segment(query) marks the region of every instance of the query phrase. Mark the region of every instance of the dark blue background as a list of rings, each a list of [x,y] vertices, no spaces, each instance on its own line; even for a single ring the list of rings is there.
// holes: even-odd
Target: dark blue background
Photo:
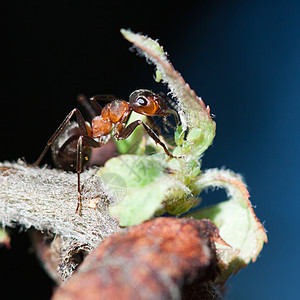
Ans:
[[[257,262],[241,272],[230,281],[228,299],[296,299],[300,262],[298,255],[300,240],[298,217],[300,207],[299,200],[299,185],[300,123],[299,119],[300,105],[300,1],[249,1],[231,5],[227,2],[217,7],[213,7],[203,16],[201,10],[195,9],[187,27],[191,29],[187,35],[181,34],[181,46],[177,50],[180,56],[175,62],[183,73],[186,79],[207,102],[216,116],[217,134],[213,147],[209,149],[203,160],[205,167],[225,166],[244,175],[251,194],[251,201],[256,207],[255,211],[264,224],[268,232],[269,243],[265,246]]]
[[[128,51],[129,44],[119,35],[119,29],[123,27],[148,34],[154,38],[159,38],[174,65],[200,97],[209,105],[217,123],[217,133],[213,146],[209,148],[203,160],[203,168],[226,167],[242,174],[248,184],[255,211],[268,231],[269,242],[264,248],[256,263],[250,265],[229,281],[227,299],[296,299],[300,264],[298,255],[300,242],[298,218],[299,210],[299,163],[300,143],[299,139],[300,51],[300,2],[295,0],[282,1],[189,1],[154,4],[147,2],[112,2],[104,4],[100,2],[65,1],[57,4],[53,2],[42,3],[9,2],[5,8],[1,19],[3,34],[2,48],[6,53],[2,58],[4,79],[1,96],[1,161],[14,159],[23,156],[29,161],[36,159],[48,139],[68,112],[74,107],[76,94],[83,93],[91,96],[97,93],[112,93],[125,98],[136,88],[148,88],[157,91],[163,89],[152,80],[153,68]],[[26,256],[28,245],[22,248],[15,234],[13,241],[14,251],[20,249],[18,254],[1,249],[1,271],[11,283],[15,279],[20,286],[27,290],[11,288],[12,296],[27,295],[32,299],[41,299],[35,288],[36,283],[44,288],[43,296],[49,297],[51,290],[51,282],[37,272],[41,272],[33,256]],[[225,196],[221,191],[203,197],[205,203]]]

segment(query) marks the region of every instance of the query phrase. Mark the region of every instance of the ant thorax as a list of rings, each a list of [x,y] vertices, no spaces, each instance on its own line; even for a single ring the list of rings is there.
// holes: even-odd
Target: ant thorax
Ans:
[[[103,117],[102,114],[100,116],[96,116],[92,121],[92,135],[94,139],[99,138],[100,138],[103,136],[110,134],[112,127],[112,123],[110,119],[111,118]]]
[[[129,103],[123,100],[115,100],[106,105],[102,110],[100,116],[96,116],[92,121],[92,132],[93,138],[100,138],[103,136],[109,135],[114,126],[114,132],[119,132],[123,128],[127,121],[130,113],[131,112],[130,108]],[[121,129],[120,127],[121,124]]]
[[[129,111],[130,107],[129,103],[123,100],[115,100],[110,103],[107,104],[103,109],[101,113],[101,116],[104,118],[108,118],[110,119],[112,123],[116,123],[122,121],[123,118],[125,114]]]

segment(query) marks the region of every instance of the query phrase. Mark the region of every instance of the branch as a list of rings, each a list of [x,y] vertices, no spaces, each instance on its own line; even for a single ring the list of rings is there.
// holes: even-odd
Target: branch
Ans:
[[[100,244],[103,239],[115,232],[120,230],[117,221],[110,216],[107,208],[111,198],[96,173],[96,169],[91,169],[81,174],[83,185],[83,204],[82,217],[75,213],[77,198],[77,187],[76,174],[45,168],[33,168],[29,167],[23,162],[20,161],[16,163],[5,162],[0,164],[0,219],[2,227],[20,224],[26,229],[33,227],[40,231],[44,231],[59,235],[63,238],[76,240],[80,244],[88,244],[92,248]]]
[[[218,270],[214,241],[220,238],[218,230],[213,223],[208,220],[201,220],[166,218],[157,218],[129,228],[122,232],[113,235],[107,239],[87,257],[71,279],[54,293],[53,300],[70,299],[145,299],[221,299],[221,295],[211,281],[216,277]]]

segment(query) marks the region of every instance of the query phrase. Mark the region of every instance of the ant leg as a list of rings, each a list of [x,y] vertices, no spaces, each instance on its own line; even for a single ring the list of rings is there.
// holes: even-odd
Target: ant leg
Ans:
[[[110,102],[114,100],[117,100],[118,99],[115,95],[111,94],[99,94],[94,96],[90,99],[94,99],[95,101]]]
[[[52,136],[48,141],[43,151],[35,162],[30,165],[32,167],[37,166],[41,161],[45,155],[49,148],[59,136],[68,124],[70,120],[74,114],[75,112],[76,116],[78,125],[81,130],[83,134],[87,135],[87,130],[85,125],[85,121],[79,110],[75,108],[68,114],[64,120],[60,125]]]
[[[78,196],[77,205],[75,213],[77,213],[81,215],[82,204],[81,195],[81,190],[80,175],[82,171],[82,160],[83,146],[83,142],[87,143],[89,145],[94,148],[96,148],[100,147],[104,144],[96,142],[94,139],[87,135],[81,135],[78,140],[77,145],[77,163],[76,167],[77,177],[77,188]]]
[[[147,116],[147,119],[151,127],[155,129],[160,137],[162,136],[161,130],[160,129],[157,124],[156,124],[154,120],[151,116]]]
[[[97,113],[99,115],[100,115],[102,111],[102,107],[97,101],[97,96],[92,96],[94,97],[90,98],[90,101],[94,109]]]
[[[168,148],[174,149],[175,147],[167,143],[164,138],[159,127],[157,125],[154,120],[151,116],[147,116],[147,119],[152,129],[153,127],[157,132],[160,139],[161,140],[162,140],[165,145],[167,145]]]
[[[82,152],[83,140],[83,136],[80,136],[77,143],[77,164],[76,168],[77,174],[77,192],[78,196],[77,205],[75,213],[78,213],[80,216],[81,214],[82,203],[81,196],[81,189],[80,178],[80,174],[82,171]]]
[[[168,150],[166,146],[159,138],[155,132],[146,124],[140,120],[136,120],[128,125],[128,126],[124,128],[116,139],[119,140],[125,139],[131,135],[137,126],[142,125],[148,134],[154,141],[162,146],[165,152],[169,157],[174,158],[174,157]]]
[[[161,92],[157,94],[166,102],[164,103],[166,103],[173,107],[175,109],[171,109],[169,108],[164,111],[168,114],[173,114],[176,124],[177,126],[179,123],[179,119],[177,111],[178,109],[178,105],[173,101],[167,97],[164,93]]]
[[[172,109],[167,109],[166,112],[168,114],[172,114],[174,117],[176,125],[180,124],[179,123],[179,119],[177,111],[176,111]]]
[[[83,107],[89,118],[89,122],[95,117],[96,117],[98,113],[98,109],[97,111],[94,106],[92,106],[90,101],[88,101],[87,97],[83,94],[79,94],[76,98],[77,100],[81,105]]]
[[[99,94],[101,95],[96,95],[91,98],[90,99],[92,105],[96,112],[100,115],[102,110],[102,106],[98,103],[98,101],[103,102],[110,102],[114,100],[119,99],[117,97],[111,94]]]

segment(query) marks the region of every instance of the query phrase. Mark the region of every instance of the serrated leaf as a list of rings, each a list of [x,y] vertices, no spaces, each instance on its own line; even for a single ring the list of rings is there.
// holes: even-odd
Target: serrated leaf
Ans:
[[[192,134],[193,138],[187,143],[184,143],[176,148],[176,152],[180,155],[186,155],[188,160],[200,157],[207,148],[211,145],[215,135],[215,124],[210,115],[210,111],[209,107],[206,107],[202,99],[198,97],[190,87],[184,80],[180,73],[173,68],[164,51],[157,41],[143,35],[134,33],[129,30],[122,29],[121,32],[125,38],[134,44],[140,54],[144,55],[148,62],[154,63],[157,69],[156,73],[163,82],[167,84],[172,94],[177,100],[179,107],[179,114],[181,121],[183,131],[196,129]]]
[[[249,195],[247,189],[240,176],[236,175],[232,171],[212,169],[201,175],[195,183],[199,189],[204,189],[210,187],[220,187],[225,188],[229,196],[229,200],[208,208],[188,214],[189,217],[193,217],[198,219],[207,218],[211,220],[216,224],[220,231],[220,235],[233,249],[224,249],[219,252],[219,257],[224,263],[223,268],[217,282],[224,283],[231,274],[246,266],[251,261],[255,261],[263,246],[267,241],[267,236],[262,225],[255,215],[249,200]],[[229,255],[228,251],[232,251],[234,248],[237,252],[237,255]]]
[[[173,155],[185,157],[181,159],[172,159],[166,166],[165,159],[160,159],[161,166],[157,165],[150,171],[151,167],[145,174],[146,184],[139,181],[135,175],[140,173],[140,169],[129,160],[127,168],[122,167],[121,174],[128,182],[128,195],[111,208],[111,212],[118,217],[122,225],[132,225],[152,217],[155,212],[166,210],[170,213],[179,214],[184,212],[195,204],[198,200],[195,196],[207,187],[222,187],[226,189],[230,197],[228,201],[189,215],[193,217],[210,219],[219,227],[221,236],[228,245],[216,243],[219,257],[222,266],[218,282],[223,284],[229,276],[248,264],[251,260],[255,261],[265,242],[267,242],[267,237],[263,227],[253,212],[249,198],[248,192],[241,178],[232,172],[223,170],[209,170],[201,175],[199,159],[205,150],[211,145],[215,135],[215,123],[210,116],[210,110],[188,85],[177,71],[173,67],[159,43],[145,36],[122,29],[122,33],[126,39],[133,43],[139,53],[145,56],[148,62],[154,63],[156,67],[156,80],[165,82],[178,103],[181,123],[175,131],[175,141],[177,146],[173,151]],[[167,165],[172,171],[175,176],[165,174],[163,170]],[[113,168],[105,166],[107,173],[112,169],[119,170],[119,161]],[[130,173],[133,169],[135,176]],[[153,172],[154,168],[157,172]]]

